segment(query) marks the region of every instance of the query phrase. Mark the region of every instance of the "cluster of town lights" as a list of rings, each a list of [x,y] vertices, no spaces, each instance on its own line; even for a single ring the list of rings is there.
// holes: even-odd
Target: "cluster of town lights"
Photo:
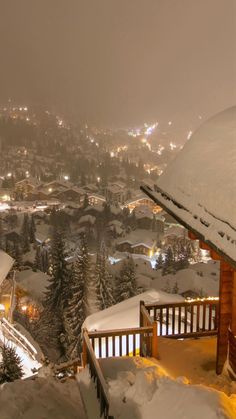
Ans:
[[[187,298],[186,297],[185,302],[191,303],[200,302],[216,301],[219,301],[219,297],[202,297],[204,298],[199,297],[195,298],[189,298],[191,297]]]

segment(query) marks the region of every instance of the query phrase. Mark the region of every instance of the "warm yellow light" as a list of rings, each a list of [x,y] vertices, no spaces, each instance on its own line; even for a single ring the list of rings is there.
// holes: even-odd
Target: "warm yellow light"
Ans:
[[[191,297],[187,298],[186,297],[185,302],[191,303],[198,302],[216,301],[219,301],[219,297],[211,297],[199,298],[201,297],[193,298],[189,298]]]
[[[26,311],[27,310],[27,306],[25,305],[23,305],[21,309],[23,310],[21,311]]]

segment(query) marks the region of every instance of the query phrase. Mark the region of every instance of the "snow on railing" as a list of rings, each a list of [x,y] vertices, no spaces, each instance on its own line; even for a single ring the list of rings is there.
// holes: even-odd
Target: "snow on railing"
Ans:
[[[4,318],[3,317],[0,321],[0,322],[3,332],[5,332],[26,351],[35,361],[35,357],[37,353],[37,351],[24,335],[23,335],[16,329]]]

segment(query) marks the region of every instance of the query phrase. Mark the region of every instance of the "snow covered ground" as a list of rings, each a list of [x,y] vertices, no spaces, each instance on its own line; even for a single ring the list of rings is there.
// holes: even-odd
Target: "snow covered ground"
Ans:
[[[4,419],[87,419],[84,413],[83,407],[77,383],[73,380],[68,380],[64,383],[59,382],[52,378],[46,377],[48,378],[39,378],[26,380],[24,381],[18,380],[12,383],[6,383],[0,387],[0,418]],[[98,419],[98,417],[93,417],[93,419]]]
[[[236,415],[236,396],[229,397],[224,393],[207,387],[202,385],[190,385],[188,379],[183,377],[172,378],[162,366],[161,363],[154,362],[150,359],[138,358],[118,358],[114,359],[105,359],[100,361],[102,369],[107,381],[111,404],[111,408],[110,413],[117,419],[149,419],[153,418],[172,419],[235,419]],[[86,370],[78,375],[79,385],[83,387],[83,395],[87,391],[86,408],[88,404],[88,419],[96,419],[95,412],[91,410],[92,400],[89,396],[90,389],[89,372]]]
[[[216,337],[209,337],[198,339],[193,339],[177,340],[160,337],[158,339],[158,346],[160,361],[158,361],[172,377],[176,378],[180,376],[186,376],[191,383],[196,384],[203,384],[224,392],[229,395],[236,393],[236,382],[232,381],[225,368],[221,375],[217,375],[215,372],[216,360],[216,351],[217,341]]]

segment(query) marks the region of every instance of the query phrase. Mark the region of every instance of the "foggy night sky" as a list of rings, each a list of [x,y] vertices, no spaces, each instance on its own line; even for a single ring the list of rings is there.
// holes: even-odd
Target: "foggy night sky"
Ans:
[[[16,102],[39,103],[56,106],[65,112],[72,112],[90,122],[118,126],[153,121],[163,118],[180,120],[202,114],[204,118],[236,103],[236,0],[0,0],[0,102],[2,103],[10,97]]]

